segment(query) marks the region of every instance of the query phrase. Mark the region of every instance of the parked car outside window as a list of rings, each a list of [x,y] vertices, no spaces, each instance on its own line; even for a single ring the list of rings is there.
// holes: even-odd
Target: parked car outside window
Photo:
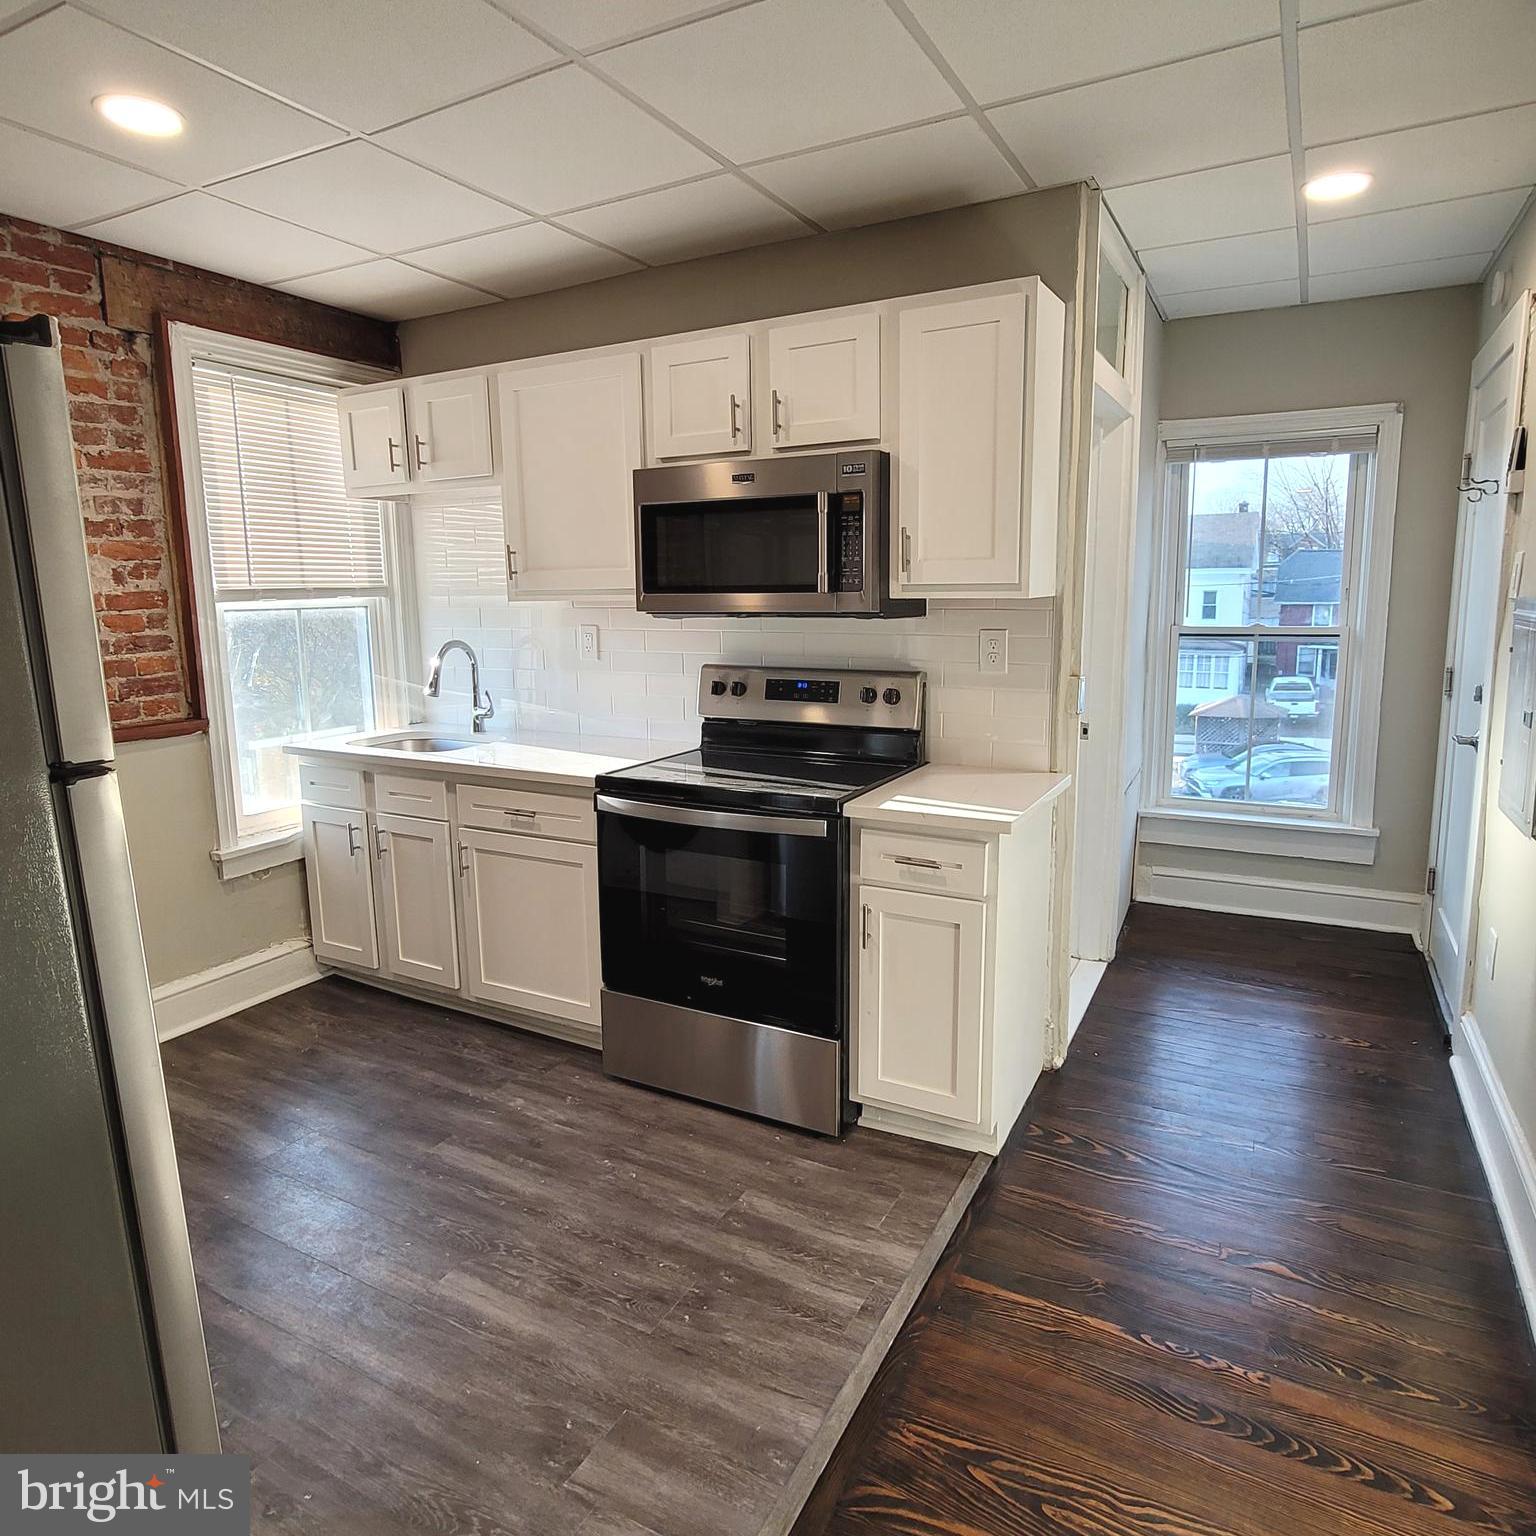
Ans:
[[[1318,690],[1312,678],[1300,675],[1284,675],[1275,677],[1269,684],[1265,695],[1267,702],[1291,718],[1316,715],[1318,711]]]
[[[1195,760],[1184,772],[1181,792],[1203,798],[1269,803],[1316,805],[1326,803],[1329,789],[1330,753],[1295,743],[1269,743],[1232,758],[1213,761],[1209,759]]]

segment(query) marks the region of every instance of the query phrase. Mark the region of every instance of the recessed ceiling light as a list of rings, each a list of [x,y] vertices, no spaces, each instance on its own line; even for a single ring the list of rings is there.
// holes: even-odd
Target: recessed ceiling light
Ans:
[[[1354,197],[1365,191],[1373,181],[1371,174],[1361,171],[1341,171],[1318,176],[1303,184],[1303,193],[1312,202],[1334,202]]]
[[[93,104],[98,113],[114,125],[128,132],[147,137],[170,137],[182,133],[184,120],[180,113],[168,105],[153,99],[136,95],[112,93],[95,97]]]

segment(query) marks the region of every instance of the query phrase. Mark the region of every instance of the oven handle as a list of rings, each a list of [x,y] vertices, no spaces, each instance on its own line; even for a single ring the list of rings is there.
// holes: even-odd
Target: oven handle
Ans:
[[[756,832],[807,838],[825,838],[831,835],[831,824],[825,820],[727,812],[710,809],[698,809],[626,799],[599,793],[596,797],[596,809],[624,816],[667,823],[733,831]]]

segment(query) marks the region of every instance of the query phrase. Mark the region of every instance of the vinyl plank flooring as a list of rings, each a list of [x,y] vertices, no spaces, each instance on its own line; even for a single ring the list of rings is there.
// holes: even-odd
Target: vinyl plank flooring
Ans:
[[[1448,1536],[1454,1532],[1536,1533],[1536,1356],[1502,1236],[1456,1097],[1419,955],[1400,937],[1137,906],[1063,1069],[1042,1079],[801,1514],[795,1536]]]

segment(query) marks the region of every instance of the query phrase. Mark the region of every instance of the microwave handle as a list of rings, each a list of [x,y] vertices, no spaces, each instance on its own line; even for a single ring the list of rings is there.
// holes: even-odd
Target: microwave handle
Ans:
[[[817,590],[819,594],[827,594],[830,590],[829,511],[829,492],[822,491],[817,493],[817,532],[819,553],[818,562],[818,581]]]

